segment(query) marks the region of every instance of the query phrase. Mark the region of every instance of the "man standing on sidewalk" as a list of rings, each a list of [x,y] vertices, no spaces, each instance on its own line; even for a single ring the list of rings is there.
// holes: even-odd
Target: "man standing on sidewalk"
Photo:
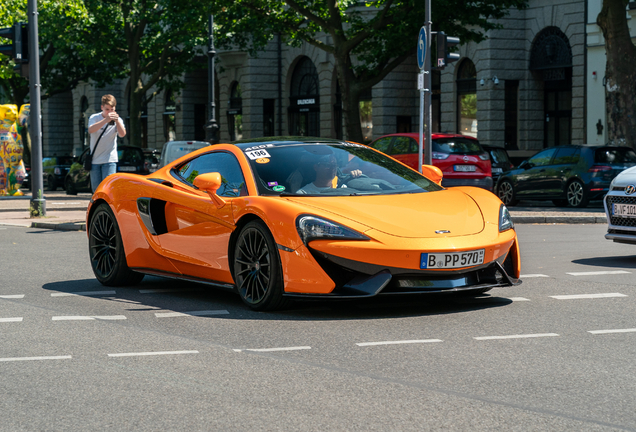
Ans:
[[[108,93],[101,98],[101,112],[94,114],[89,118],[88,125],[88,131],[90,135],[90,151],[93,156],[92,161],[92,168],[90,172],[90,177],[93,193],[102,181],[108,176],[116,172],[116,165],[118,161],[117,148],[117,136],[123,138],[126,134],[125,126],[123,121],[116,112],[116,98]]]

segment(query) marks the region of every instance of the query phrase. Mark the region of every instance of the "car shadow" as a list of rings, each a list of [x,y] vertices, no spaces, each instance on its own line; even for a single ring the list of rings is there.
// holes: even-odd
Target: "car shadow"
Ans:
[[[602,257],[585,258],[571,261],[572,263],[590,266],[604,267],[617,268],[636,268],[636,254],[631,256],[624,256]]]
[[[246,306],[235,292],[211,287],[198,283],[146,276],[140,284],[128,287],[105,287],[95,279],[69,280],[44,284],[42,288],[58,295],[63,293],[118,302],[129,305],[125,310],[132,311],[180,312],[186,314],[190,312],[223,310],[229,313],[200,316],[217,319],[244,320],[349,320],[393,318],[464,313],[505,306],[513,302],[509,299],[486,294],[476,297],[449,295],[424,295],[380,296],[372,298],[349,300],[330,299],[326,300],[295,300],[287,309],[271,312],[254,312]]]

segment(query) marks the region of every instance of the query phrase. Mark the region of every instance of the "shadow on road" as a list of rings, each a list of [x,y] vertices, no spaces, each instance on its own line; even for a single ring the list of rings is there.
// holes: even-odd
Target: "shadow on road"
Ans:
[[[43,284],[43,289],[60,293],[74,294],[82,297],[106,299],[131,305],[128,310],[147,310],[179,312],[185,313],[206,310],[226,310],[230,313],[226,315],[211,315],[209,318],[239,320],[286,320],[299,321],[348,320],[375,319],[465,313],[505,306],[513,302],[511,300],[486,294],[478,297],[460,296],[451,294],[435,295],[379,296],[374,298],[355,300],[296,300],[288,309],[267,313],[253,311],[243,304],[236,293],[191,282],[166,279],[146,276],[140,284],[133,287],[105,287],[95,279],[70,280]]]
[[[636,268],[636,255],[631,256],[625,256],[603,257],[585,258],[571,261],[576,264],[591,266],[603,267],[618,268],[628,268],[632,269]]]

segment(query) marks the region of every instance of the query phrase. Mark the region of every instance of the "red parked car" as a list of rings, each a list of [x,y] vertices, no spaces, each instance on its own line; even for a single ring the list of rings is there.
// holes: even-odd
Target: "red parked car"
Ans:
[[[432,157],[433,165],[439,167],[444,174],[442,186],[476,186],[492,191],[493,185],[490,155],[482,148],[477,139],[466,135],[436,133],[432,135],[433,146]],[[419,139],[419,133],[398,133],[383,136],[372,142],[370,146],[394,158],[418,171]]]

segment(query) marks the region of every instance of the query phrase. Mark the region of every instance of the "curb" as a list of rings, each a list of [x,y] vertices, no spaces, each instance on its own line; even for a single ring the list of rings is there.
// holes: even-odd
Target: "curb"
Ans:
[[[515,224],[607,224],[607,219],[605,215],[601,216],[543,216],[539,215],[535,216],[516,216],[512,215],[512,219]]]
[[[60,223],[44,222],[31,222],[31,228],[49,229],[53,230],[62,231],[86,231],[86,222],[64,222]]]

